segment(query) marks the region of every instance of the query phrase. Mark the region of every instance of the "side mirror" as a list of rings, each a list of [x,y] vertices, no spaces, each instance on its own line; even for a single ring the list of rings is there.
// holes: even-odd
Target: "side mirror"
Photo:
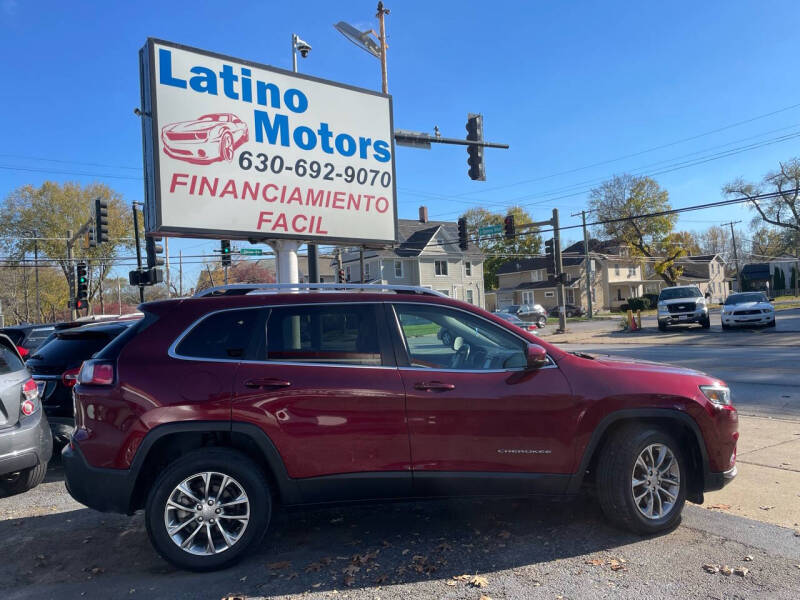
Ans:
[[[547,365],[549,362],[546,349],[537,344],[528,344],[526,348],[526,364],[528,369],[538,369]]]

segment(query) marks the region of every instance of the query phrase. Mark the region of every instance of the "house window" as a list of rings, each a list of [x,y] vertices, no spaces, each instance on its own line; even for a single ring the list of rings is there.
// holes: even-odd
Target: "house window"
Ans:
[[[544,297],[547,298],[554,298],[555,296],[555,292],[553,291],[545,291],[544,293]]]
[[[542,281],[542,271],[540,270],[534,270],[536,271],[532,271],[531,281],[535,282]]]
[[[440,276],[448,276],[448,265],[446,260],[434,260],[435,271],[435,275]]]
[[[620,274],[620,267],[618,263],[617,262],[614,266],[615,275],[619,276]]]
[[[465,264],[465,274],[468,278],[472,276],[472,266],[470,261],[466,261]]]
[[[635,276],[635,267],[628,267],[628,277],[631,278]]]
[[[444,295],[449,297],[450,295],[450,291],[446,289],[441,289],[437,291]]]
[[[527,292],[522,292],[522,303],[525,304],[533,304],[534,302],[534,293],[531,291],[525,291]]]
[[[371,280],[370,271],[370,263],[365,263],[364,268],[364,273],[365,281],[367,281]]]
[[[396,278],[403,278],[403,262],[398,260],[399,261],[394,261],[394,273]]]
[[[621,288],[618,288],[617,291],[617,299],[618,301],[622,301],[623,299],[622,295]]]
[[[351,280],[351,268],[349,265],[345,267],[345,280],[348,282],[352,281]]]
[[[466,293],[466,301],[471,304],[474,304],[473,290],[467,288]]]

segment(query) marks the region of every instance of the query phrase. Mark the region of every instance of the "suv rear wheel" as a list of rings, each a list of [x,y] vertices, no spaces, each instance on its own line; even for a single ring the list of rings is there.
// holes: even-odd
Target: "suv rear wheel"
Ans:
[[[152,543],[161,556],[178,567],[196,571],[207,571],[225,567],[240,559],[245,552],[261,541],[269,523],[271,511],[271,499],[268,484],[260,468],[241,453],[225,448],[203,448],[188,453],[169,465],[157,479],[150,491],[146,505],[146,526]]]
[[[641,534],[651,534],[670,529],[678,524],[685,501],[688,476],[681,448],[672,436],[657,428],[642,426],[626,426],[615,432],[603,448],[598,465],[597,484],[601,506],[608,519],[617,525]]]

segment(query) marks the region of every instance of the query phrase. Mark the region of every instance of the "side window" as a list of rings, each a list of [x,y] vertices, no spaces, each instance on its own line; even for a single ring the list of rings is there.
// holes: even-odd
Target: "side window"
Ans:
[[[371,304],[292,306],[272,308],[267,323],[267,360],[278,361],[364,365],[382,365],[377,329],[376,306]]]
[[[412,304],[396,304],[395,309],[406,346],[410,366],[435,369],[490,370],[517,369],[526,367],[525,343],[514,335],[491,323],[468,313],[432,305]]]
[[[263,352],[264,342],[264,318],[266,311],[262,309],[241,309],[224,311],[212,314],[204,319],[185,336],[177,346],[175,351],[179,356],[195,358],[238,360],[257,360]]]

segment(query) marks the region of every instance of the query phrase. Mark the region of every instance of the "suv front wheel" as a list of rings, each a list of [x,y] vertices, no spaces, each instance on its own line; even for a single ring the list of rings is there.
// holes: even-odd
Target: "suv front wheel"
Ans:
[[[271,511],[271,499],[268,484],[260,468],[241,453],[225,448],[204,448],[190,452],[168,465],[151,488],[146,505],[146,522],[148,534],[154,546],[161,556],[178,567],[196,571],[207,571],[225,567],[240,559],[243,553],[261,541],[269,523]]]
[[[672,436],[657,428],[641,426],[627,426],[616,431],[603,448],[598,465],[597,484],[599,499],[604,512],[609,519],[616,524],[640,534],[651,534],[670,529],[678,524],[685,501],[688,475],[681,449]]]

